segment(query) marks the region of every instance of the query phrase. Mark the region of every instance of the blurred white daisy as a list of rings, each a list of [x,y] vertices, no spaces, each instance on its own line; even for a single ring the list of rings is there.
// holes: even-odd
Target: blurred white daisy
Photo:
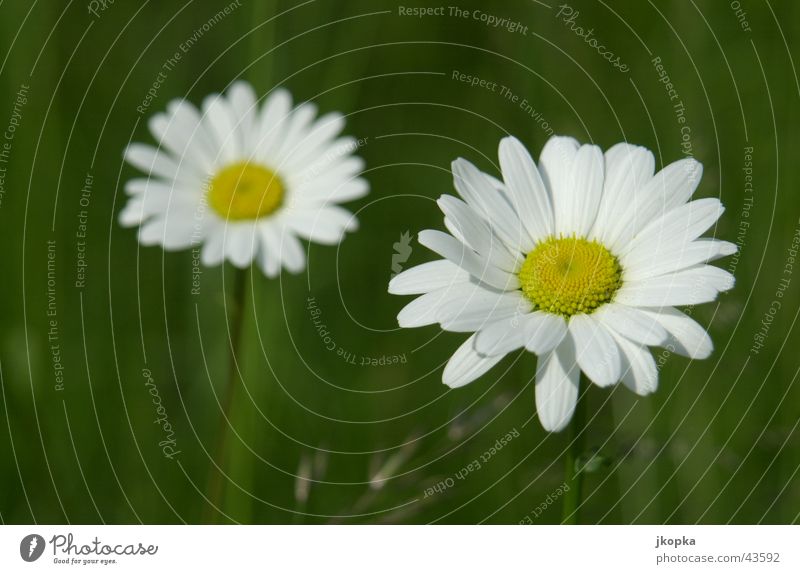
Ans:
[[[204,265],[216,265],[227,259],[240,269],[249,266],[254,259],[267,276],[278,276],[282,267],[293,273],[305,268],[305,252],[298,238],[325,244],[338,244],[345,232],[356,229],[356,218],[336,204],[366,196],[369,184],[358,175],[364,167],[361,159],[351,154],[359,147],[356,139],[338,136],[345,124],[340,113],[331,113],[316,119],[316,105],[307,102],[293,108],[290,93],[278,88],[260,106],[249,83],[234,82],[225,96],[216,93],[206,98],[200,111],[184,99],[170,102],[165,113],[155,114],[148,125],[159,147],[133,143],[125,150],[125,159],[148,175],[128,182],[125,189],[131,197],[119,217],[123,226],[139,226],[139,241],[145,245],[161,244],[167,251],[202,246],[201,259]]]
[[[705,329],[675,307],[709,302],[734,285],[732,274],[705,263],[737,251],[733,243],[700,237],[724,212],[718,198],[690,200],[700,180],[703,166],[693,159],[682,159],[654,174],[655,159],[649,150],[621,142],[604,153],[596,145],[580,145],[574,138],[555,136],[546,143],[537,166],[521,143],[511,136],[502,140],[498,149],[503,182],[484,173],[462,158],[452,163],[455,187],[463,199],[445,195],[438,200],[449,234],[429,229],[419,234],[419,242],[445,258],[404,271],[390,282],[389,291],[395,294],[422,294],[402,310],[397,319],[403,328],[439,323],[444,330],[473,333],[452,356],[444,370],[443,382],[451,387],[460,387],[480,377],[510,352],[523,348],[538,355],[535,390],[537,411],[543,427],[554,432],[563,429],[572,417],[578,395],[580,370],[595,384],[605,387],[621,381],[640,396],[655,391],[659,374],[649,346],[661,346],[692,358],[706,358],[713,348]]]

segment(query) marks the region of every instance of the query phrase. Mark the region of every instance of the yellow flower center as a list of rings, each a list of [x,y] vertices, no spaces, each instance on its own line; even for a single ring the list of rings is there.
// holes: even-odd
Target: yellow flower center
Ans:
[[[611,300],[621,284],[621,268],[616,257],[598,242],[576,237],[558,238],[551,237],[537,245],[527,256],[519,273],[519,278],[523,295],[540,310],[568,317],[581,313],[590,313]]]
[[[282,205],[284,197],[283,184],[275,172],[263,166],[244,161],[232,164],[219,171],[211,180],[207,196],[209,204],[222,217],[231,220],[248,220],[257,219],[273,213]]]

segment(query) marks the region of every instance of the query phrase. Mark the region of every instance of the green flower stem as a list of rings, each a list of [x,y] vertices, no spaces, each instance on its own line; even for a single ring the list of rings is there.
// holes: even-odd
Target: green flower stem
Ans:
[[[210,503],[207,523],[213,522],[218,515],[216,508],[221,509],[224,486],[222,471],[217,468],[224,469],[227,456],[229,431],[231,426],[230,418],[236,390],[239,385],[239,357],[241,338],[246,300],[246,289],[248,274],[247,269],[235,269],[233,277],[233,299],[230,309],[230,320],[228,332],[230,347],[229,368],[223,400],[219,402],[220,412],[215,453],[210,465],[207,495]]]
[[[581,371],[578,392],[578,399],[569,429],[569,447],[565,459],[564,481],[568,488],[564,495],[563,501],[562,524],[579,524],[579,508],[582,498],[583,471],[580,467],[582,455],[584,451],[586,416],[586,400],[585,391],[589,385],[584,375]]]

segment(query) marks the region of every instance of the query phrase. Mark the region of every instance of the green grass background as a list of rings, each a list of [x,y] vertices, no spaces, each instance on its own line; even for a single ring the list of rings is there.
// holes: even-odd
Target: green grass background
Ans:
[[[165,60],[226,2],[116,2],[94,17],[83,2],[5,0],[0,5],[0,129],[10,121],[19,87],[30,86],[11,148],[0,212],[3,271],[0,302],[0,520],[5,523],[253,522],[258,523],[503,523],[560,521],[559,501],[547,502],[561,482],[566,433],[547,435],[533,413],[533,355],[514,355],[466,389],[450,391],[441,384],[441,367],[464,337],[430,328],[397,331],[395,316],[408,299],[387,295],[394,244],[404,232],[443,227],[434,199],[452,190],[449,162],[460,155],[497,175],[496,145],[505,134],[516,134],[536,156],[549,135],[530,115],[498,94],[451,79],[454,69],[504,85],[536,107],[554,131],[607,147],[623,139],[652,148],[660,166],[682,158],[680,127],[650,59],[660,56],[686,108],[693,152],[706,168],[698,196],[719,196],[728,208],[714,233],[736,242],[745,207],[744,147],[753,146],[753,190],[734,291],[692,313],[712,334],[717,349],[707,361],[666,358],[656,395],[639,399],[625,389],[590,389],[588,440],[605,462],[587,478],[583,523],[790,523],[800,513],[797,330],[800,272],[796,270],[760,354],[750,353],[753,337],[775,297],[798,223],[798,6],[795,2],[741,0],[751,31],[743,31],[729,2],[573,2],[578,24],[590,29],[631,68],[626,74],[612,67],[556,17],[558,5],[525,0],[457,3],[528,25],[526,35],[455,17],[401,18],[397,3],[365,0],[292,2],[247,0],[204,34],[168,76],[145,116],[136,111]],[[241,365],[243,380],[234,397],[228,448],[219,463],[226,471],[218,513],[205,499],[220,431],[218,402],[226,383],[231,266],[203,269],[201,295],[191,296],[192,254],[138,247],[134,231],[120,228],[115,221],[124,199],[123,183],[137,173],[121,161],[128,140],[152,142],[145,120],[177,96],[197,102],[240,77],[252,81],[261,96],[279,84],[325,111],[340,110],[348,115],[347,133],[362,138],[371,195],[351,205],[362,226],[339,247],[310,247],[308,273],[269,281],[257,273],[248,280]],[[56,241],[56,308],[65,389],[56,391],[48,338],[47,241]],[[312,295],[337,346],[359,357],[405,354],[408,363],[385,366],[350,365],[321,342],[306,306]],[[88,172],[93,176],[86,244],[86,287],[74,287],[81,190]],[[173,461],[161,455],[162,433],[141,369],[150,368],[181,452]],[[457,474],[514,428],[520,434],[480,467],[458,480]],[[434,258],[414,241],[407,267]],[[373,488],[368,482],[387,460],[390,479]],[[425,491],[450,478],[454,485],[427,497]],[[297,481],[298,467],[311,470],[312,482]]]

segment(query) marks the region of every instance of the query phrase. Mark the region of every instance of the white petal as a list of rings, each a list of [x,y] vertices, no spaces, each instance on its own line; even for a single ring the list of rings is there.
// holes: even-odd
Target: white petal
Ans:
[[[575,233],[579,236],[584,236],[588,234],[594,224],[602,195],[604,172],[604,164],[602,152],[598,146],[590,145],[584,145],[579,148],[572,163],[572,188],[568,196],[561,220],[557,215],[555,224],[556,232],[566,235]]]
[[[734,277],[728,272],[716,267],[706,265],[702,265],[673,273],[641,280],[626,281],[614,297],[616,302],[635,307],[658,307],[699,304],[715,300],[718,293],[732,288],[734,284]]]
[[[424,294],[410,302],[402,309],[398,315],[398,323],[400,327],[407,328],[420,327],[436,323],[437,319],[436,315],[440,306],[448,300],[451,295],[461,289],[473,287],[468,283],[462,283],[439,288]]]
[[[301,201],[307,198],[314,201],[325,200],[341,186],[353,181],[364,168],[364,160],[356,156],[349,156],[327,161],[317,172],[311,168],[295,172],[288,172],[283,174],[296,199]]]
[[[572,201],[573,182],[572,177],[572,164],[579,147],[578,141],[570,137],[553,136],[546,143],[540,155],[539,169],[542,179],[550,193],[553,205],[555,228],[558,233],[562,221],[565,223],[571,220],[573,216]]]
[[[286,162],[297,152],[307,134],[314,119],[317,113],[317,105],[307,102],[300,105],[293,110],[290,115],[284,136],[284,140],[280,146],[276,154],[277,167],[283,167]]]
[[[504,318],[490,323],[478,332],[475,341],[475,351],[487,356],[504,355],[524,347],[526,341],[524,325],[526,316],[515,314],[510,317]]]
[[[720,292],[724,292],[733,288],[735,284],[735,277],[729,272],[716,266],[706,265],[697,265],[680,272],[682,275],[695,278],[698,283],[706,284]]]
[[[407,305],[398,316],[398,322],[401,327],[417,327],[432,324],[438,321],[438,315],[441,307],[457,297],[462,299],[471,297],[479,287],[474,283],[467,281],[444,286],[424,294]]]
[[[602,197],[595,224],[589,237],[609,245],[613,245],[625,223],[620,216],[634,200],[635,192],[641,188],[653,177],[655,162],[652,152],[643,147],[622,143],[613,146],[605,152],[605,172]]]
[[[523,261],[522,257],[512,255],[502,242],[493,234],[489,226],[466,203],[459,199],[448,195],[443,195],[437,202],[448,221],[447,228],[457,228],[459,236],[464,237],[464,242],[479,254],[488,259],[494,266],[513,273],[518,271]]]
[[[436,323],[435,311],[441,301],[440,294],[438,296],[434,291],[423,295],[413,300],[401,309],[397,317],[398,325],[403,328],[411,328],[420,327]]]
[[[738,250],[738,246],[730,242],[716,239],[706,238],[701,238],[692,243],[692,246],[703,247],[707,247],[708,249],[707,253],[710,255],[705,259],[697,259],[694,263],[708,262],[735,254]]]
[[[564,429],[572,418],[578,397],[580,370],[576,361],[574,342],[571,337],[565,337],[556,349],[538,359],[535,388],[536,409],[542,425],[547,431],[556,432]]]
[[[280,231],[278,226],[269,222],[265,222],[258,226],[258,232],[261,237],[261,244],[258,253],[258,263],[265,275],[270,278],[279,276],[280,272],[282,260],[281,256]]]
[[[291,273],[295,274],[304,270],[306,261],[306,253],[301,243],[295,235],[289,230],[284,230],[281,236],[282,241],[281,246],[281,257],[284,267]]]
[[[334,245],[340,243],[344,237],[345,232],[357,229],[358,223],[355,217],[348,211],[337,206],[329,206],[309,209],[292,209],[281,215],[281,221],[290,229],[301,237],[313,242],[330,245]]]
[[[646,225],[630,242],[618,251],[622,258],[633,263],[646,259],[659,250],[665,250],[665,245],[686,244],[696,239],[717,221],[725,209],[717,198],[705,198],[693,201],[678,207]]]
[[[713,342],[704,328],[680,310],[668,307],[657,311],[643,310],[643,312],[651,316],[666,329],[670,337],[663,346],[669,350],[694,359],[705,359],[713,352]]]
[[[326,187],[321,187],[317,186],[302,193],[302,199],[309,203],[327,205],[334,203],[342,203],[362,198],[368,194],[369,190],[369,184],[364,178],[354,178],[335,185],[330,185]]]
[[[693,279],[689,277],[676,277],[676,274],[672,274],[629,283],[622,286],[615,296],[615,301],[622,304],[635,307],[659,307],[679,305],[690,305],[710,302],[716,298],[718,291],[707,285],[698,287]]]
[[[134,178],[127,181],[124,187],[126,193],[130,196],[146,193],[154,188],[164,190],[168,193],[173,187],[172,183],[157,179],[147,177],[149,178]]]
[[[263,162],[267,162],[276,156],[279,147],[282,143],[287,129],[292,103],[291,96],[287,90],[280,88],[274,91],[268,96],[261,109],[258,120],[258,130],[256,134],[255,151],[256,158]]]
[[[146,218],[146,215],[144,211],[144,201],[139,197],[131,197],[119,214],[119,222],[122,227],[132,227],[140,225]]]
[[[562,317],[548,313],[540,312],[533,312],[526,326],[527,335],[526,349],[538,355],[541,355],[549,352],[562,342],[568,331],[566,322]]]
[[[515,313],[509,317],[493,322],[480,331],[476,339],[476,351],[486,355],[505,354],[526,346],[535,353],[540,354],[551,351],[561,340],[566,332],[566,324],[562,318],[554,315],[537,311],[530,313]]]
[[[473,251],[452,236],[435,230],[423,230],[419,235],[419,242],[443,257],[460,266],[481,282],[501,290],[513,290],[519,288],[519,282],[517,276],[494,266],[487,260],[483,260]]]
[[[639,280],[674,272],[736,253],[737,246],[729,242],[713,239],[702,238],[686,244],[665,242],[655,247],[649,257],[638,257],[644,254],[644,250],[640,253],[638,249],[634,260],[634,252],[621,261],[625,270],[625,276],[627,280]]]
[[[190,186],[184,185],[179,182],[171,181],[166,181],[153,178],[134,178],[125,182],[125,190],[127,194],[131,196],[142,195],[161,195],[191,199],[197,201],[202,200],[202,194]]]
[[[608,386],[619,382],[621,364],[618,346],[606,327],[590,315],[579,314],[571,317],[569,321],[569,330],[575,342],[577,360],[581,368],[592,381],[600,386]]]
[[[211,173],[214,168],[214,153],[207,134],[197,111],[192,104],[182,100],[173,100],[168,106],[169,114],[154,114],[148,122],[149,128],[155,139],[181,161],[186,161],[192,164],[198,170],[205,173]]]
[[[527,150],[520,141],[513,137],[507,137],[501,140],[499,147],[499,159],[507,193],[521,221],[534,241],[538,241],[554,233],[554,217],[549,193],[533,160]]]
[[[201,261],[204,266],[214,266],[220,264],[224,259],[224,250],[225,230],[224,226],[220,226],[208,234],[203,245],[201,256]]]
[[[400,295],[417,294],[425,293],[457,283],[468,282],[469,274],[458,266],[447,260],[438,260],[419,265],[404,271],[393,277],[389,283],[389,293]]]
[[[649,345],[659,345],[665,342],[668,336],[666,330],[656,321],[638,309],[615,303],[609,303],[599,308],[593,313],[593,317],[611,330],[619,333],[627,338],[640,344]]]
[[[138,230],[138,240],[142,245],[149,246],[162,244],[164,240],[164,231],[165,223],[163,218],[157,218],[144,223]]]
[[[649,182],[646,188],[654,192],[659,198],[658,205],[662,207],[665,212],[684,204],[691,199],[702,178],[703,170],[702,164],[693,158],[686,158],[672,163],[657,173],[653,181]]]
[[[650,351],[644,346],[637,344],[622,336],[617,334],[612,330],[611,332],[620,348],[622,363],[622,383],[637,394],[643,396],[653,393],[657,389],[658,381],[658,372],[656,363]]]
[[[166,218],[162,217],[152,218],[142,224],[138,233],[139,242],[143,245],[160,245],[167,251],[184,249],[192,245],[194,229],[194,223],[190,217],[178,215]]]
[[[206,97],[203,103],[204,122],[209,133],[217,145],[217,161],[221,163],[233,162],[242,157],[240,134],[237,127],[236,117],[230,109],[227,100],[219,94],[213,94]]]
[[[336,111],[325,115],[320,118],[309,128],[285,162],[284,169],[291,170],[302,168],[311,164],[320,157],[324,157],[329,150],[334,139],[344,129],[345,123],[344,116]],[[351,145],[351,151],[356,146]]]
[[[230,109],[235,119],[235,124],[238,134],[240,148],[245,156],[250,160],[250,152],[253,148],[255,137],[257,130],[256,122],[257,112],[256,97],[252,86],[247,82],[239,80],[233,83],[227,93]]]
[[[580,145],[575,138],[564,136],[552,136],[545,144],[540,155],[539,168],[543,181],[548,188],[553,199],[571,185],[571,165]]]
[[[523,226],[507,197],[494,186],[487,176],[466,160],[460,158],[451,163],[454,180],[454,185],[459,193],[475,211],[489,223],[494,233],[503,240],[511,250],[526,253],[531,250],[534,244],[533,240]]]
[[[489,181],[493,188],[499,191],[508,197],[509,193],[504,182],[500,180],[488,173],[484,173],[485,178]]]
[[[456,332],[471,332],[480,330],[498,319],[529,313],[532,305],[518,292],[505,292],[491,291],[480,285],[473,285],[471,290],[460,293],[452,293],[448,296],[448,300],[441,305],[437,311],[437,320],[445,330]]]
[[[144,172],[170,180],[176,179],[181,172],[185,172],[173,158],[151,146],[143,144],[133,143],[128,146],[124,153],[124,157],[127,162]]]
[[[178,217],[194,218],[198,228],[202,227],[206,218],[204,217],[205,211],[200,204],[201,199],[195,194],[179,189],[175,189],[154,180],[149,180],[153,182],[148,188],[146,192],[132,196],[120,215],[120,222],[126,226],[136,225],[151,217],[158,216],[167,219]]]
[[[445,367],[443,374],[442,382],[452,388],[457,388],[465,385],[473,381],[485,373],[500,361],[504,357],[501,355],[490,357],[486,357],[479,354],[474,350],[474,343],[475,335],[472,335],[458,348]]]
[[[228,259],[238,268],[246,268],[252,261],[258,245],[258,238],[255,231],[257,227],[255,223],[229,223],[227,227],[227,235],[225,239],[225,251]]]
[[[690,199],[698,185],[702,176],[702,164],[691,158],[686,158],[673,163],[661,170],[640,189],[636,192],[624,213],[619,214],[619,221],[622,226],[610,246],[614,252],[622,249],[641,229],[660,216],[685,203]]]
[[[465,245],[469,245],[466,239],[462,234],[461,230],[453,221],[446,217],[445,217],[443,221],[445,227],[450,234],[460,242]]]

